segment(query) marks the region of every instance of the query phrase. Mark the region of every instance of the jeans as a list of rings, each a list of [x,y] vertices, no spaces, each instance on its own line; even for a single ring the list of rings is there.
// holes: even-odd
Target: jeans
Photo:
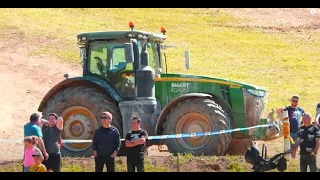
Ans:
[[[29,171],[30,167],[28,167],[24,166],[24,171],[22,172],[31,172]]]
[[[102,172],[103,170],[104,165],[106,165],[107,171],[108,172],[115,172],[115,159],[110,156],[112,155],[97,155],[99,156],[95,157],[95,172]]]
[[[136,168],[137,170],[137,172],[143,172],[145,171],[144,166],[144,159],[135,159],[127,158],[127,171],[130,172],[135,172]]]
[[[43,163],[46,167],[48,171],[50,169],[54,172],[61,172],[62,159],[60,151],[59,153],[55,153],[53,154],[49,153],[49,157],[48,160],[44,160]]]
[[[297,142],[297,133],[290,133],[291,138],[292,138],[295,143]],[[295,145],[294,144],[293,145],[290,141],[291,146]]]
[[[307,154],[303,154],[301,155],[300,156],[300,171],[303,172],[307,172],[308,167],[309,165],[310,171],[311,172],[317,172],[317,156],[315,155]]]

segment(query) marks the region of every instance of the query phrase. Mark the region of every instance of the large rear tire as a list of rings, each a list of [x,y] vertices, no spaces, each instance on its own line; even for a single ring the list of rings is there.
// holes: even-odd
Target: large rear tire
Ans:
[[[48,118],[49,113],[56,113],[64,119],[64,129],[62,133],[62,139],[71,139],[88,140],[92,140],[95,130],[100,127],[101,123],[100,117],[102,112],[107,111],[111,112],[113,116],[112,125],[116,127],[119,131],[121,137],[122,133],[122,121],[119,110],[116,104],[106,95],[101,93],[95,89],[83,86],[78,87],[71,87],[64,90],[58,93],[51,99],[49,101],[47,105],[43,111],[44,118]],[[92,148],[91,143],[64,143],[61,151],[63,156],[72,156],[83,157],[92,156]]]
[[[166,120],[164,124],[164,135],[175,134],[191,133],[200,132],[206,132],[220,130],[226,130],[230,128],[230,121],[225,111],[216,103],[212,99],[198,98],[191,98],[193,99],[188,99],[179,103],[171,109],[170,113],[167,115]],[[231,136],[229,132],[228,134],[224,134],[209,136],[195,137],[187,138],[167,139],[166,143],[170,152],[175,154],[180,153],[191,153],[195,155],[222,155],[228,148],[229,144],[231,140]]]

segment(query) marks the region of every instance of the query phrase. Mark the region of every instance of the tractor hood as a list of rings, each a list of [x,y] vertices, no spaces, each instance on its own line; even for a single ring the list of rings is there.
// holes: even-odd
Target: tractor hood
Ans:
[[[242,82],[234,81],[228,79],[213,77],[206,76],[202,76],[187,74],[161,74],[161,78],[160,79],[164,80],[173,81],[177,80],[178,81],[182,81],[180,80],[187,81],[193,81],[204,82],[221,84],[228,85],[236,87],[240,87],[248,89],[259,90],[267,91],[265,88],[250,84]]]

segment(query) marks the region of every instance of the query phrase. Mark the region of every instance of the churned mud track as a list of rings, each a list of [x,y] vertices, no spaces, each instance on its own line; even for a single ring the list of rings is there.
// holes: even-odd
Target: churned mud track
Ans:
[[[41,100],[49,89],[59,82],[64,79],[63,74],[68,73],[72,76],[81,74],[81,64],[72,64],[60,63],[58,60],[51,57],[28,57],[28,53],[37,47],[32,45],[32,42],[24,43],[19,42],[24,35],[12,29],[6,32],[1,32],[0,47],[0,100],[0,110],[1,114],[0,119],[1,124],[0,129],[0,139],[13,139],[18,140],[23,138],[23,125],[29,121],[29,117],[33,112],[37,112],[38,107]],[[0,162],[11,160],[21,159],[23,155],[23,143],[6,143],[0,142]]]

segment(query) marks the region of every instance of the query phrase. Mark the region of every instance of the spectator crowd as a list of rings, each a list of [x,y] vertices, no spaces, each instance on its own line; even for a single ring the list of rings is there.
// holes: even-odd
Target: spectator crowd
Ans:
[[[54,113],[49,114],[48,120],[41,118],[36,112],[30,116],[30,122],[24,126],[24,142],[25,150],[23,159],[23,172],[61,172],[62,162],[61,150],[62,146],[61,134],[63,130],[63,119]],[[282,107],[277,110],[277,114],[287,110],[290,124],[290,136],[294,142],[291,145],[291,154],[292,158],[296,157],[297,148],[300,148],[300,171],[305,173],[309,167],[311,172],[317,172],[317,155],[319,147],[320,131],[319,132],[320,108],[320,103],[317,105],[315,118],[314,121],[310,113],[306,112],[299,105],[300,98],[296,95],[291,97],[291,105]],[[101,126],[95,131],[92,142],[93,154],[95,161],[95,172],[102,172],[105,165],[108,172],[116,172],[115,159],[121,145],[119,129],[111,125],[113,115],[109,112],[103,112],[101,115]],[[145,172],[144,159],[146,152],[146,142],[148,138],[148,132],[140,127],[141,119],[138,117],[132,117],[131,124],[132,129],[126,134],[125,139],[127,162],[127,172]]]

